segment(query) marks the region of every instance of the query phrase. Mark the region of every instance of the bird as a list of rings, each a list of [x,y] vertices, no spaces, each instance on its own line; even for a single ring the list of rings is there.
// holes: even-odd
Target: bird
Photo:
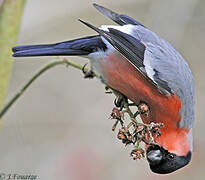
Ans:
[[[103,25],[98,28],[91,24],[82,20],[79,21],[95,31],[98,35],[89,36],[76,39],[53,44],[24,45],[12,47],[13,57],[51,56],[80,56],[90,59],[91,71],[97,72],[101,81],[106,85],[119,92],[136,104],[143,102],[149,105],[150,110],[148,115],[141,114],[141,118],[144,123],[148,124],[152,122],[157,123],[163,123],[164,127],[161,130],[161,136],[155,139],[157,144],[148,146],[146,150],[146,157],[150,168],[152,172],[160,174],[169,174],[187,165],[191,160],[193,149],[193,139],[192,130],[195,117],[194,113],[195,101],[195,94],[194,79],[188,64],[179,52],[168,42],[160,37],[145,26],[128,15],[117,13],[100,5],[93,3],[94,7],[101,13],[116,23],[116,25]]]

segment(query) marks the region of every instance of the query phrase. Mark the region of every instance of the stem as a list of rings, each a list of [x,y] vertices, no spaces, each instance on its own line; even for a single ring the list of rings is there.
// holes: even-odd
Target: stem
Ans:
[[[137,110],[135,114],[134,112],[134,118],[135,118],[141,113],[138,111]]]
[[[15,96],[10,100],[0,112],[0,120],[4,115],[16,101],[25,91],[39,76],[48,70],[58,65],[64,65],[73,67],[77,69],[82,70],[83,66],[81,65],[65,59],[60,61],[55,61],[51,63],[48,64],[37,72],[25,85],[21,88],[19,92],[17,92]],[[86,67],[85,70],[88,70]]]
[[[129,114],[130,118],[134,118],[134,115],[130,109],[128,103],[125,103],[124,106],[125,107],[128,114]]]

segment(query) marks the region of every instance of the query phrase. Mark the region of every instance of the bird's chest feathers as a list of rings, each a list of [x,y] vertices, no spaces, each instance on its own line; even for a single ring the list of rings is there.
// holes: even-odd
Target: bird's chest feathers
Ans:
[[[100,68],[100,73],[107,84],[114,89],[117,90],[126,96],[131,100],[137,104],[141,101],[146,102],[150,107],[150,112],[149,116],[142,116],[142,118],[145,123],[154,122],[161,122],[171,125],[175,126],[179,122],[181,118],[180,113],[181,106],[181,102],[177,95],[168,96],[161,94],[157,88],[153,85],[130,63],[129,63],[127,59],[122,56],[118,53],[113,53],[105,58],[98,59],[97,64],[99,70]]]
[[[162,129],[162,136],[155,139],[159,144],[168,149],[179,154],[183,155],[184,152],[189,150],[189,146],[187,134],[188,133],[186,129],[182,129],[177,127],[180,120],[181,120],[180,111],[182,104],[178,96],[175,94],[168,96],[160,93],[158,89],[147,80],[133,65],[128,62],[128,60],[119,54],[113,54],[104,58],[98,59],[97,63],[97,67],[101,70],[99,72],[107,84],[114,89],[120,92],[126,96],[131,100],[137,104],[141,101],[145,102],[149,105],[150,109],[149,115],[140,115],[144,123],[157,122],[161,122],[165,125]],[[175,141],[172,140],[175,139]]]

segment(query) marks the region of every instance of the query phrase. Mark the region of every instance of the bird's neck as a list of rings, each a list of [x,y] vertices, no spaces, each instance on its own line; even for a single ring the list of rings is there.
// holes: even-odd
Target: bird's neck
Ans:
[[[180,156],[184,156],[185,155],[192,149],[192,145],[190,139],[190,130],[181,128],[167,127],[167,128],[165,127],[161,129],[161,131],[162,135],[160,137],[156,138],[155,139],[158,144],[162,146],[170,152],[174,153]]]

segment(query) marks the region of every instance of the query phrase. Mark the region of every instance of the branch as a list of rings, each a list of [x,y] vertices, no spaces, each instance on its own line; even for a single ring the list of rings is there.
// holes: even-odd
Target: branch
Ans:
[[[34,75],[15,95],[5,106],[0,112],[0,120],[5,114],[17,100],[26,90],[39,76],[48,70],[58,65],[66,65],[67,67],[70,66],[75,68],[81,70],[84,68],[87,72],[88,69],[81,65],[73,62],[71,61],[67,61],[69,60],[65,59],[60,61],[55,61],[46,65],[46,66],[41,69],[35,74]],[[94,76],[97,76],[95,73]]]
[[[142,114],[149,115],[149,107],[146,103],[141,103],[137,105],[133,103],[129,103],[127,97],[116,91],[110,87],[106,86],[106,90],[112,90],[108,91],[114,94],[118,100],[115,100],[115,105],[118,106],[112,109],[111,118],[116,120],[112,128],[113,132],[120,121],[121,127],[118,133],[117,137],[121,140],[124,145],[132,144],[136,147],[131,151],[131,156],[134,160],[139,159],[145,156],[145,150],[140,146],[141,142],[145,144],[150,145],[155,144],[154,140],[153,135],[157,137],[161,135],[160,129],[163,125],[160,123],[152,123],[149,125],[141,123],[136,119],[138,115]],[[89,72],[88,69],[81,65],[66,59],[61,60],[52,62],[48,64],[38,71],[15,95],[5,106],[0,113],[0,120],[5,114],[12,106],[22,95],[31,84],[40,76],[45,72],[50,69],[58,65],[66,65],[66,67],[70,66],[80,70],[84,73]],[[129,117],[130,122],[126,127],[125,125],[124,113],[127,113]],[[134,114],[130,108],[130,106],[136,106],[138,109]],[[97,73],[92,72],[92,77],[98,77]],[[133,126],[133,130],[129,129]]]

